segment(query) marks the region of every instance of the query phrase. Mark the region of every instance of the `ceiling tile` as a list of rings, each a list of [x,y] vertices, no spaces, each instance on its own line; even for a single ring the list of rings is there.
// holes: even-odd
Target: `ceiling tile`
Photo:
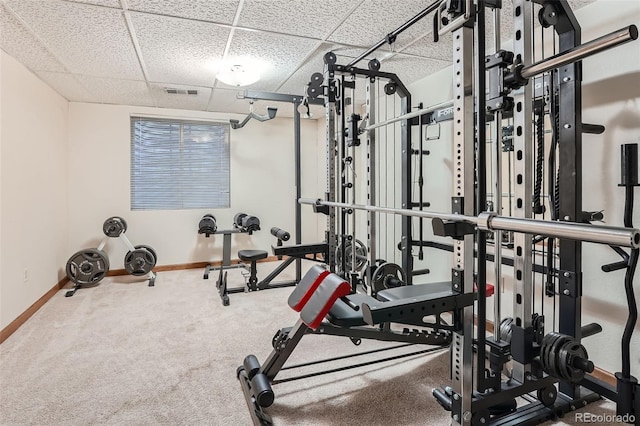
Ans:
[[[238,99],[237,96],[243,93],[244,89],[236,89],[238,90],[231,89],[215,88],[209,104],[207,108],[208,111],[224,112],[247,113],[249,112],[249,101],[242,99]],[[261,101],[259,101],[254,104],[256,113],[261,114]]]
[[[90,4],[95,5],[108,7],[115,8],[120,8],[121,6],[120,0],[70,0],[71,2],[80,3]]]
[[[305,57],[310,52],[318,45],[317,41],[291,36],[243,30],[235,30],[227,60],[231,63],[235,58],[248,57],[265,64],[261,80],[249,87],[255,90],[274,90],[284,77],[293,72],[298,65]],[[220,87],[230,88],[219,81]]]
[[[239,26],[266,30],[322,39],[345,18],[349,10],[363,0],[272,0],[268,1],[260,0],[245,0],[238,24]],[[282,25],[287,22],[291,25]]]
[[[64,66],[31,34],[27,30],[11,13],[4,4],[0,3],[0,48],[15,58],[31,70],[36,71],[40,71],[65,72]]]
[[[306,95],[306,88],[312,74],[318,72],[323,73],[324,65],[323,56],[329,49],[321,49],[310,58],[292,75],[282,85],[278,90],[280,92],[297,95]]]
[[[222,58],[230,30],[211,23],[192,21],[179,18],[164,17],[138,13],[132,13],[133,26],[138,39],[143,60],[146,66],[151,82],[177,83],[189,85],[208,86],[213,85],[215,73],[215,66]]]
[[[203,111],[207,109],[207,107],[211,93],[211,88],[199,87],[180,85],[172,85],[169,87],[181,90],[189,90],[193,89],[198,90],[198,95],[174,94],[168,94],[164,91],[165,85],[153,84],[151,87],[153,99],[156,101],[158,107],[163,108],[169,108],[193,110],[199,110]]]
[[[422,0],[366,0],[355,11],[328,39],[332,41],[345,44],[368,47],[378,42],[387,34],[391,32],[410,19],[426,7],[426,2]],[[427,17],[409,28],[397,37],[396,43],[400,46],[427,32],[431,24],[431,20]]]
[[[402,53],[407,53],[427,58],[451,61],[453,49],[451,33],[445,34],[439,37],[439,41],[437,43],[433,41],[433,36],[431,33],[419,39],[410,45],[402,50]]]
[[[56,1],[12,0],[5,0],[8,5],[21,17],[30,28],[65,65],[73,74],[78,74],[136,80],[142,80],[143,76],[121,10],[91,6],[85,4]]]
[[[232,24],[240,0],[128,0],[128,5],[130,10],[192,19],[206,21],[228,24]]]
[[[45,71],[41,71],[36,74],[46,83],[61,95],[69,101],[74,102],[96,102],[95,98],[79,81],[74,75],[66,73],[51,72]]]
[[[153,100],[149,92],[146,82],[142,81],[122,80],[85,76],[76,76],[78,80],[94,96],[95,102],[110,104],[144,106],[154,106]]]
[[[445,61],[407,56],[407,55],[398,54],[390,59],[382,62],[381,70],[397,74],[401,81],[406,85],[425,77],[447,66],[451,65],[451,61]]]

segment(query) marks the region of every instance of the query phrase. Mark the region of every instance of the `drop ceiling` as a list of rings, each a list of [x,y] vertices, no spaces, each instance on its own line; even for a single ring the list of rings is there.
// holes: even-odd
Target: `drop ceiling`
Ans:
[[[246,89],[302,95],[311,74],[322,70],[322,56],[329,51],[335,51],[339,63],[346,63],[425,8],[431,1],[418,0],[0,0],[0,48],[18,60],[69,101],[227,112],[248,112],[247,101],[237,99],[243,89],[226,85],[216,79],[216,66],[240,57],[249,57],[261,61],[262,79]],[[451,46],[446,38],[435,45],[432,40],[430,15],[400,35],[392,46],[386,45],[373,55],[382,62],[382,70],[397,73],[404,83],[408,84],[449,65]],[[197,95],[168,95],[165,88],[199,91]],[[583,6],[593,0],[574,0],[574,8]],[[505,1],[504,18],[510,16],[509,1]],[[508,34],[509,26],[507,18],[502,29]]]

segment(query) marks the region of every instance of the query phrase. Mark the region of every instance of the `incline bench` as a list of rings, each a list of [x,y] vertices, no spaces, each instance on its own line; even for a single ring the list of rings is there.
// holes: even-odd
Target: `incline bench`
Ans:
[[[475,294],[464,294],[453,291],[451,282],[398,287],[379,291],[375,297],[359,294],[349,294],[352,286],[339,276],[328,271],[316,264],[307,272],[288,299],[289,306],[301,315],[295,326],[279,330],[272,340],[273,350],[262,365],[254,355],[248,355],[236,372],[255,425],[272,425],[271,417],[262,410],[273,403],[274,395],[271,385],[279,382],[274,379],[305,334],[323,334],[349,337],[356,345],[363,339],[434,345],[439,349],[451,343],[451,331],[461,329],[461,309],[474,303]],[[390,322],[429,328],[430,331],[405,328],[401,331],[391,331]],[[454,324],[450,325],[441,320],[441,313],[451,312]],[[426,322],[427,317],[436,317],[434,322]],[[427,349],[418,353],[425,353],[435,349]]]

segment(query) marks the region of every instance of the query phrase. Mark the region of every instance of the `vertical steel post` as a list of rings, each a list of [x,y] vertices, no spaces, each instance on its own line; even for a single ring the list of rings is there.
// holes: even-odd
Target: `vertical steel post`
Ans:
[[[327,188],[326,197],[328,201],[336,202],[336,164],[337,150],[335,128],[335,117],[336,113],[335,98],[335,91],[332,95],[332,90],[335,90],[334,72],[326,69],[325,74],[325,80],[328,86],[328,92],[325,97],[326,146],[327,176]],[[328,246],[328,256],[327,263],[331,272],[335,272],[336,231],[336,209],[330,206],[327,221],[326,239]]]
[[[402,192],[401,196],[402,208],[407,209],[412,209],[411,191],[412,181],[411,152],[412,148],[411,143],[411,127],[410,120],[402,120],[401,125],[401,141],[402,175]],[[413,275],[413,262],[411,241],[412,239],[412,218],[403,216],[401,220],[401,239],[400,243],[402,250],[402,267],[406,273],[406,281],[408,285],[412,285]],[[409,114],[411,107],[411,98],[410,93],[398,92],[401,98],[401,115]]]
[[[368,160],[367,169],[368,205],[377,205],[376,192],[377,188],[376,161],[376,130],[367,131],[367,156]],[[368,230],[367,235],[370,265],[374,265],[377,258],[377,213],[373,212],[368,212]],[[368,117],[368,125],[375,124],[377,119],[376,114],[376,79],[367,79],[366,94],[366,114]],[[367,276],[367,283],[371,283],[371,276]],[[369,268],[367,274],[372,275],[371,268]]]
[[[559,220],[564,221],[579,222],[582,209],[582,114],[581,91],[581,62],[558,67],[557,74],[559,81],[559,165]],[[559,239],[559,332],[573,336],[577,339],[581,339],[582,251],[582,242],[571,240]],[[557,5],[562,8],[560,22],[556,27],[559,37],[559,53],[563,52],[581,44],[580,27],[567,2],[563,0]],[[568,382],[560,382],[559,391],[572,398],[577,396],[578,387]]]
[[[533,297],[532,250],[532,235],[517,233],[514,237],[514,322],[511,342],[513,358],[513,378],[523,384],[530,371],[530,358],[532,354],[532,301]],[[515,157],[514,162],[515,182],[514,186],[515,204],[513,216],[521,218],[532,218],[532,178],[533,174],[532,159],[532,98],[533,84],[527,84],[514,94],[514,132],[513,137]],[[532,51],[532,21],[533,5],[531,0],[513,0],[514,22],[514,56],[521,64],[533,64]]]
[[[494,114],[495,130],[493,134],[493,174],[494,183],[492,188],[494,195],[493,199],[494,205],[494,210],[498,215],[502,215],[502,112],[497,110]],[[494,341],[500,341],[501,304],[502,288],[501,278],[502,248],[502,231],[495,231],[494,236],[494,273],[495,277],[494,282],[495,289],[494,300]],[[500,8],[494,8],[493,13],[494,45],[494,52],[500,50],[501,37],[500,24]]]
[[[473,84],[473,28],[462,27],[453,31],[453,95],[454,99],[453,126],[453,162],[454,166],[453,183],[453,209],[467,215],[474,215],[474,141],[474,107]],[[460,398],[459,410],[452,411],[452,424],[471,424],[471,406],[473,391],[473,352],[472,345],[473,337],[474,309],[472,305],[463,309],[462,318],[459,318],[461,330],[454,333],[451,348],[451,362],[452,388],[456,394],[453,399]],[[474,292],[474,235],[466,235],[463,240],[454,240],[453,283],[462,283],[462,288],[453,288],[459,292],[470,293]]]
[[[293,103],[294,111],[294,146],[295,168],[295,185],[296,189],[295,208],[295,244],[302,244],[302,231],[301,206],[297,201],[301,196],[301,117],[298,108],[301,102],[297,101]],[[296,259],[295,268],[296,278],[296,282],[300,282],[301,278],[301,259]]]

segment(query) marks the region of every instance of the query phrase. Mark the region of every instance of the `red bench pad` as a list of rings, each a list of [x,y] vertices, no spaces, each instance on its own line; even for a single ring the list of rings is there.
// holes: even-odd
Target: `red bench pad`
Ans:
[[[318,328],[336,301],[340,298],[349,294],[351,290],[350,284],[336,274],[329,274],[320,284],[305,305],[301,312],[300,317],[305,324],[314,331]]]
[[[322,281],[328,276],[330,272],[320,265],[313,265],[297,285],[291,294],[288,299],[288,303],[291,308],[297,312],[300,312],[316,290]]]

